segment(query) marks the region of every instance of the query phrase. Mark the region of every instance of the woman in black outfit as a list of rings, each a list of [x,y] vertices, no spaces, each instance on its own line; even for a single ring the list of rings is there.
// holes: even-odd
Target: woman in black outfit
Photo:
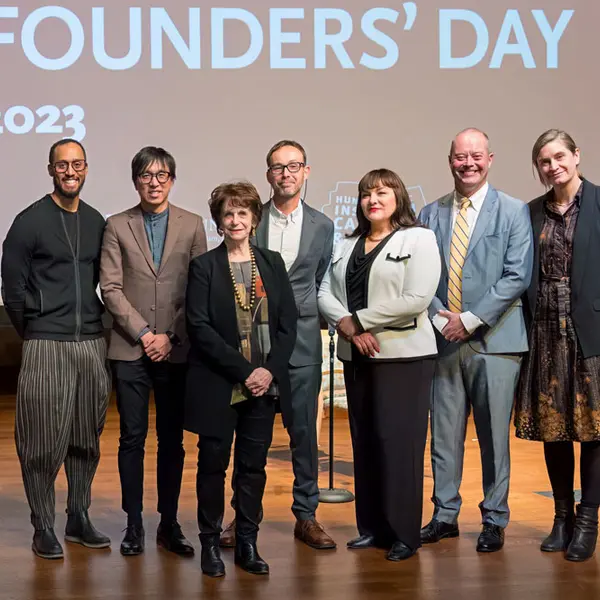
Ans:
[[[250,244],[250,238],[261,217],[262,205],[256,189],[247,182],[220,185],[211,193],[210,206],[211,214],[225,240],[219,247],[196,258],[190,264],[186,303],[187,326],[191,345],[186,395],[185,429],[199,434],[197,484],[198,518],[202,548],[201,565],[204,574],[221,577],[225,572],[219,549],[219,539],[224,511],[224,484],[235,431],[235,470],[233,486],[236,497],[236,534],[235,563],[252,574],[267,574],[270,568],[258,553],[256,545],[266,478],[265,467],[271,440],[277,400],[284,407],[290,404],[291,391],[288,373],[288,363],[295,343],[297,310],[283,260],[279,254]]]
[[[549,188],[548,192],[529,203],[534,233],[534,267],[532,281],[525,298],[526,315],[529,320],[529,352],[522,367],[518,389],[515,417],[517,437],[544,442],[544,454],[555,501],[555,519],[551,534],[542,542],[541,550],[549,552],[565,551],[567,560],[584,561],[593,555],[597,538],[598,508],[600,504],[600,281],[594,268],[600,254],[600,188],[584,179],[579,171],[580,152],[570,134],[553,128],[542,134],[533,146],[532,160],[541,181]],[[573,442],[581,442],[581,468],[582,500],[574,512],[574,453]]]

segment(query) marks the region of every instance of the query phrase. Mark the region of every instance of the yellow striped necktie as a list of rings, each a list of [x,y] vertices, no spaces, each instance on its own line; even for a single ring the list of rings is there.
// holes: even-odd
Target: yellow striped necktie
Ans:
[[[463,268],[468,248],[469,240],[469,225],[467,219],[467,211],[472,202],[467,198],[462,198],[459,212],[456,218],[451,241],[449,266],[448,299],[448,304],[450,311],[458,313],[462,312],[462,280]]]

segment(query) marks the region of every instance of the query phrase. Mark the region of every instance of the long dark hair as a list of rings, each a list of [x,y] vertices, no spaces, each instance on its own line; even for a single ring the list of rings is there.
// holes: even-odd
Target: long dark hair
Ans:
[[[396,208],[391,217],[390,221],[393,229],[408,228],[417,226],[421,226],[416,217],[411,205],[410,197],[404,184],[400,177],[395,172],[384,168],[369,171],[360,181],[358,185],[358,202],[356,211],[358,224],[356,228],[348,237],[353,237],[370,233],[370,223],[362,211],[361,200],[363,193],[378,187],[388,187],[392,189],[396,198]]]

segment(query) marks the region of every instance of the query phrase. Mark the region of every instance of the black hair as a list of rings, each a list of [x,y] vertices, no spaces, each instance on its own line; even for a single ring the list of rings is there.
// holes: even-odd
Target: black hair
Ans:
[[[164,149],[160,147],[150,146],[146,146],[139,151],[134,157],[131,164],[132,179],[135,185],[139,176],[143,174],[149,166],[155,162],[165,166],[169,172],[172,180],[176,180],[176,165],[174,157]]]

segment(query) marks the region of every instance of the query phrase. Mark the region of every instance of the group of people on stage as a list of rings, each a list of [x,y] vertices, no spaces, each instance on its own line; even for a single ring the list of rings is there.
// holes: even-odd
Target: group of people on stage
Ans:
[[[303,192],[310,170],[304,148],[292,139],[279,141],[267,152],[267,177],[273,197],[264,205],[254,185],[240,180],[214,188],[208,206],[224,243],[208,252],[202,218],[170,203],[169,194],[176,179],[175,158],[161,147],[145,147],[132,159],[132,181],[141,201],[134,207],[105,219],[79,197],[89,168],[82,144],[65,138],[51,146],[48,169],[55,189],[16,216],[2,248],[2,294],[7,313],[24,343],[17,397],[15,438],[34,530],[32,550],[43,558],[61,558],[64,552],[54,532],[56,475],[64,463],[68,484],[66,540],[92,548],[109,547],[110,539],[95,528],[88,515],[91,485],[99,460],[99,441],[107,411],[112,369],[120,418],[118,462],[127,527],[120,551],[126,557],[144,552],[143,499],[144,452],[151,389],[156,403],[158,513],[157,545],[182,556],[195,554],[177,519],[184,458],[183,430],[198,434],[197,502],[202,572],[215,578],[225,574],[220,548],[235,547],[235,563],[254,575],[270,572],[256,548],[275,412],[281,411],[292,452],[294,536],[314,549],[337,547],[315,516],[318,502],[317,404],[321,381],[320,315],[338,331],[338,356],[343,363],[353,449],[358,537],[346,543],[350,549],[382,547],[393,562],[411,557],[422,544],[457,536],[466,423],[472,407],[481,452],[483,477],[482,526],[476,550],[490,553],[502,548],[509,517],[509,435],[515,395],[517,436],[542,442],[555,502],[555,524],[540,549],[564,552],[569,561],[591,558],[596,544],[600,498],[600,280],[585,272],[585,263],[600,251],[600,189],[580,175],[580,151],[565,131],[547,130],[535,143],[531,160],[548,193],[526,204],[488,185],[493,156],[486,133],[469,127],[453,139],[448,159],[455,189],[415,215],[405,185],[395,171],[372,170],[359,181],[356,230],[333,248],[334,228],[330,219],[304,202]],[[424,458],[429,414],[434,483],[432,520],[421,529]],[[232,485],[235,519],[224,528],[225,478],[234,445]],[[575,510],[573,441],[581,442],[582,500]],[[113,319],[107,348],[102,321],[104,305]]]

